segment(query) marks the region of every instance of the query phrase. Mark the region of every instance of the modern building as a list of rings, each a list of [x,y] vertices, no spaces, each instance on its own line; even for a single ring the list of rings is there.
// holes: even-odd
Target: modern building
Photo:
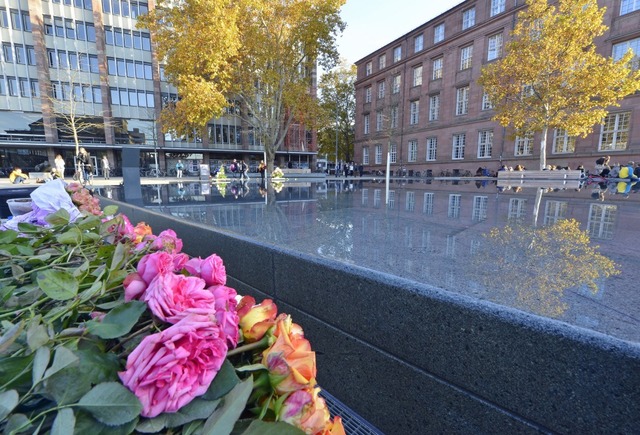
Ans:
[[[42,166],[44,162],[53,162],[55,155],[60,154],[65,158],[68,176],[73,166],[76,145],[69,127],[71,117],[80,120],[83,128],[76,128],[81,145],[97,160],[106,154],[117,173],[122,165],[122,148],[137,147],[141,149],[141,168],[149,168],[157,160],[161,170],[170,172],[179,158],[188,163],[190,171],[196,171],[198,164],[208,162],[212,168],[235,159],[243,159],[253,168],[263,157],[263,148],[251,127],[241,120],[237,107],[231,98],[229,108],[221,118],[210,120],[203,133],[185,137],[163,134],[158,119],[163,105],[178,98],[177,91],[165,80],[163,68],[154,50],[153,38],[149,31],[136,28],[137,18],[154,6],[154,1],[146,2],[134,0],[3,0],[0,4],[0,40],[2,47],[0,67],[0,169],[4,172],[16,165],[29,172]],[[276,165],[306,168],[313,168],[317,149],[315,132],[306,130],[303,125],[294,125],[289,131],[287,140],[276,156]]]
[[[355,160],[363,163],[368,171],[385,171],[388,153],[392,172],[409,175],[474,174],[479,167],[497,171],[501,164],[539,169],[539,135],[515,138],[510,130],[491,120],[494,113],[490,102],[477,82],[483,66],[500,58],[520,11],[526,7],[524,0],[467,0],[375,51],[357,62]],[[622,99],[619,107],[612,107],[602,125],[594,125],[592,133],[585,138],[568,137],[564,131],[551,131],[547,139],[547,162],[551,165],[574,168],[581,164],[589,170],[600,156],[611,155],[611,163],[640,159],[640,92]],[[598,0],[598,5],[607,7],[604,19],[609,31],[596,41],[597,51],[602,55],[620,58],[630,47],[636,54],[634,65],[639,66],[640,46],[640,3],[636,0]]]

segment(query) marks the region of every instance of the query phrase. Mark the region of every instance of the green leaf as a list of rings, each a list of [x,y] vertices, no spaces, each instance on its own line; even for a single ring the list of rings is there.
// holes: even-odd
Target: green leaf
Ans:
[[[51,253],[45,253],[43,254],[35,255],[31,255],[27,261],[27,263],[31,265],[42,264],[46,262],[51,259],[52,255]]]
[[[46,221],[53,226],[60,226],[67,225],[70,220],[70,216],[68,211],[64,208],[60,208],[55,212],[48,215],[45,218]]]
[[[119,206],[113,205],[109,205],[103,208],[103,212],[105,216],[113,216],[117,213],[118,207]]]
[[[298,428],[286,422],[270,422],[254,419],[248,427],[242,433],[242,435],[301,435],[306,433]]]
[[[26,415],[22,414],[12,414],[9,418],[4,429],[3,433],[12,435],[26,432],[30,429],[32,425]]]
[[[95,281],[91,286],[91,287],[81,292],[79,296],[81,302],[85,302],[91,299],[95,296],[100,293],[104,286],[104,281]]]
[[[85,217],[81,220],[76,222],[76,225],[82,230],[90,230],[95,228],[99,228],[101,223],[101,217],[93,215],[90,215]]]
[[[32,382],[34,386],[41,380],[48,365],[50,360],[50,349],[44,346],[42,346],[36,350],[34,359],[33,363],[32,376]]]
[[[115,248],[111,261],[110,268],[112,271],[120,268],[123,262],[126,257],[129,247],[123,243],[118,243]]]
[[[223,364],[205,394],[201,396],[202,399],[209,400],[214,400],[222,397],[230,391],[240,382],[240,378],[236,375],[234,367],[226,358]]]
[[[163,430],[166,426],[167,416],[170,414],[163,413],[154,418],[149,419],[145,419],[136,426],[136,431],[143,433],[158,433]]]
[[[63,369],[77,363],[79,359],[73,352],[64,346],[59,346],[55,351],[54,360],[50,368],[46,371],[44,375],[44,379],[46,379]]]
[[[18,237],[19,233],[14,230],[13,230],[8,229],[4,231],[0,231],[0,245],[5,244],[10,244]]]
[[[63,233],[57,235],[56,238],[57,242],[61,244],[72,245],[76,245],[80,243],[82,239],[82,234],[79,228],[73,227],[67,231]]]
[[[77,295],[79,284],[77,280],[69,273],[64,271],[48,269],[44,271],[38,272],[36,280],[39,286],[46,295],[52,299],[62,301],[71,299]]]
[[[71,408],[65,408],[59,410],[51,428],[51,435],[68,435],[73,433],[75,428],[75,416]]]
[[[19,402],[19,394],[14,390],[8,390],[0,393],[0,421],[4,420],[11,412],[15,409]]]
[[[248,399],[253,388],[253,380],[250,376],[249,378],[235,386],[224,398],[224,403],[206,422],[202,431],[203,435],[208,435],[227,434],[231,432],[236,422],[244,410]]]
[[[19,254],[23,255],[24,256],[33,256],[34,252],[35,252],[33,248],[29,246],[23,245],[17,245],[16,247]]]
[[[196,398],[176,412],[167,414],[166,426],[170,428],[181,426],[192,421],[201,419],[203,420],[209,418],[218,406],[220,402],[220,400],[209,401]]]
[[[8,331],[0,338],[0,354],[4,353],[17,339],[21,335],[23,328],[24,324],[22,321],[10,327]]]
[[[124,424],[133,420],[139,415],[142,409],[142,405],[136,396],[120,383],[116,382],[108,382],[97,385],[80,399],[79,404],[82,408],[91,413],[94,418],[103,423],[110,426],[116,426]]]
[[[130,272],[130,271],[123,269],[119,270],[115,270],[111,272],[109,276],[106,284],[108,287],[112,287],[121,285],[126,277]]]
[[[0,358],[0,383],[4,388],[9,389],[20,386],[22,387],[27,386],[27,389],[30,385],[31,375],[30,364],[34,358],[33,354],[27,356],[17,357]]]
[[[13,278],[19,280],[20,278],[24,273],[24,269],[20,266],[15,264],[11,264],[11,269]]]
[[[41,231],[41,227],[31,224],[23,222],[19,222],[21,223],[18,223],[18,228],[19,232],[26,234],[33,234],[38,233]]]
[[[103,382],[114,381],[118,380],[117,372],[121,369],[120,363],[117,356],[113,353],[105,353],[97,347],[92,345],[83,345],[83,348],[76,350],[75,354],[79,356],[80,360],[79,370],[86,375],[91,384],[95,385]]]
[[[46,391],[58,405],[67,405],[74,404],[84,395],[91,390],[92,385],[88,376],[79,370],[78,365],[74,365],[59,371],[48,378],[44,383]]]
[[[27,342],[31,351],[34,351],[48,342],[49,338],[46,327],[40,323],[40,316],[38,316],[31,320],[27,329]]]
[[[76,422],[74,435],[129,435],[133,433],[138,421],[137,418],[123,425],[115,426],[108,426],[98,421],[85,411],[77,410],[76,413]]]
[[[146,303],[139,301],[131,301],[117,306],[113,309],[100,321],[92,320],[87,322],[87,327],[90,332],[102,338],[107,339],[118,338],[128,333],[137,322],[140,316],[146,309]]]

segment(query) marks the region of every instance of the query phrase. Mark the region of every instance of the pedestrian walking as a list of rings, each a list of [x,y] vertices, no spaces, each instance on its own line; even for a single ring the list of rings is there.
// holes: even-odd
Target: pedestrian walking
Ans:
[[[54,160],[54,163],[56,171],[58,175],[61,179],[64,179],[65,166],[65,162],[61,155],[59,153]]]
[[[176,164],[176,176],[177,178],[181,178],[183,177],[183,173],[184,165],[181,160],[177,160],[179,161]]]
[[[263,185],[265,180],[266,165],[264,161],[265,160],[261,160],[259,165],[258,168],[258,172],[260,173],[261,179],[261,185]]]

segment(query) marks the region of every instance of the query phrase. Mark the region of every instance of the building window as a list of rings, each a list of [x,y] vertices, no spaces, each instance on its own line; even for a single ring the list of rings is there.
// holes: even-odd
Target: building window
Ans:
[[[475,222],[483,221],[487,219],[488,200],[488,196],[474,196],[472,215],[472,221]]]
[[[622,58],[630,48],[633,51],[634,55],[630,62],[631,63],[630,67],[634,70],[640,69],[640,37],[632,40],[627,41],[616,44],[613,45],[613,57],[616,61]],[[640,0],[637,2],[640,3]]]
[[[469,86],[465,86],[457,89],[456,92],[456,115],[463,115],[468,113],[469,93]]]
[[[364,117],[364,131],[363,129],[364,134],[369,134],[370,130],[370,116],[369,114],[365,114]]]
[[[445,31],[445,27],[444,23],[442,23],[434,27],[434,44],[436,44],[444,40]]]
[[[473,45],[469,45],[471,46],[464,47],[461,49],[460,56],[460,70],[463,70],[471,68],[472,64],[473,49]]]
[[[556,224],[559,220],[566,219],[567,212],[568,208],[568,203],[563,201],[556,201],[548,200],[545,205],[545,208],[543,224],[546,226]]]
[[[415,100],[417,101],[411,101],[410,104],[410,125],[417,125],[419,121],[419,100]]]
[[[18,96],[18,85],[16,77],[7,77],[8,93],[8,95],[13,96]]]
[[[402,51],[401,46],[397,46],[399,47],[395,47],[393,53],[393,62],[396,63],[400,61],[402,57]]]
[[[635,11],[640,10],[640,0],[622,0],[620,8],[620,15],[624,15]]]
[[[514,222],[520,221],[525,218],[526,214],[525,210],[526,206],[526,199],[522,198],[510,198],[508,212],[508,219],[510,222]]]
[[[390,124],[390,128],[397,128],[398,126],[398,106],[392,106],[390,110],[391,115]]]
[[[364,147],[363,148],[363,160],[362,158],[363,165],[368,165],[369,163],[369,148],[370,147],[366,146]]]
[[[484,130],[479,132],[478,141],[478,158],[490,158],[492,154],[493,134],[493,130]]]
[[[390,163],[397,163],[397,147],[395,144],[391,144],[390,147]]]
[[[40,93],[39,84],[37,80],[33,79],[31,81],[30,79],[31,92],[33,96],[33,97],[38,98],[40,97]]]
[[[99,68],[98,59],[97,55],[89,55],[89,62],[90,72],[93,73],[99,73]]]
[[[493,108],[493,105],[490,99],[488,94],[485,91],[483,94],[481,106],[481,110],[489,110]]]
[[[424,36],[422,33],[414,38],[414,52],[417,52],[415,53],[422,51],[424,47]]]
[[[448,218],[460,218],[461,198],[461,194],[449,194],[448,214]]]
[[[381,110],[376,112],[376,131],[381,131],[383,128],[383,114]]]
[[[1,9],[0,7],[0,27],[7,28],[8,28],[8,17],[6,8],[2,7]]]
[[[378,144],[379,145],[375,145],[375,164],[382,164],[382,145]]]
[[[370,103],[371,101],[371,86],[367,86],[365,89],[365,103]]]
[[[31,89],[28,78],[20,78],[19,80],[20,94],[22,97],[29,98],[32,96],[31,93]]]
[[[565,130],[561,129],[554,129],[553,141],[552,152],[554,154],[560,154],[571,153],[575,152],[575,136],[569,136]]]
[[[386,66],[386,56],[385,54],[378,56],[378,69],[381,70],[385,68]]]
[[[392,93],[395,94],[399,93],[400,92],[401,84],[401,76],[402,75],[398,74],[393,77],[392,86]]]
[[[13,10],[13,8],[10,12],[12,28],[15,30],[22,30],[22,22],[19,11],[17,10]]]
[[[9,63],[13,63],[14,61],[14,57],[12,47],[10,43],[4,43],[2,44],[3,52],[4,62]]]
[[[410,140],[408,144],[408,161],[411,162],[416,162],[417,160],[418,148],[418,144],[417,140]]]
[[[453,135],[452,152],[452,159],[456,160],[460,160],[464,159],[465,144],[466,140],[466,135],[463,133]]]
[[[435,80],[442,79],[443,75],[443,57],[440,57],[433,60],[432,63],[433,70],[432,75],[432,79]]]
[[[438,120],[439,115],[440,95],[438,94],[434,94],[436,95],[431,95],[429,99],[429,121],[434,121]]]
[[[367,76],[371,75],[372,71],[372,64],[371,62],[367,62],[365,66],[365,75]]]
[[[502,32],[497,34],[493,35],[488,38],[488,44],[487,61],[491,61],[501,57],[502,56],[503,40],[503,36]]]
[[[385,94],[385,80],[378,82],[378,99],[380,99],[384,98]]]
[[[75,39],[76,37],[76,33],[73,21],[70,19],[65,19],[65,27],[66,37],[70,39]]]
[[[628,143],[629,123],[631,112],[621,112],[623,113],[608,114],[602,125],[601,130],[599,147],[599,151],[608,151],[623,150],[627,149]]]
[[[463,10],[462,17],[462,29],[464,30],[469,28],[475,25],[475,8],[471,8],[464,11]]]
[[[422,65],[418,65],[413,68],[413,80],[412,85],[415,86],[421,86],[422,84],[422,73],[423,73],[422,69]]]
[[[524,136],[520,136],[516,137],[515,144],[515,156],[528,156],[532,155],[533,135],[531,134],[527,134]]]
[[[27,62],[27,58],[26,51],[24,45],[20,44],[15,44],[14,48],[15,50],[15,55],[16,63],[21,64],[26,64]]]
[[[433,214],[434,202],[434,193],[430,192],[425,192],[423,196],[423,213],[427,215],[431,215]]]
[[[617,213],[617,206],[615,205],[591,204],[589,214],[587,225],[587,231],[591,238],[600,239],[612,239],[614,235],[615,225]]]
[[[505,11],[505,0],[491,0],[491,4],[490,15],[492,17]]]
[[[429,161],[436,161],[437,149],[437,137],[429,137],[431,138],[427,138],[426,145],[426,160]]]

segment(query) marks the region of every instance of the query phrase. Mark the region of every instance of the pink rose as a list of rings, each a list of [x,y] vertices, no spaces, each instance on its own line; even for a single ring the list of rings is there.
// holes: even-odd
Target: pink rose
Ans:
[[[125,277],[123,284],[125,291],[125,301],[128,302],[134,299],[138,299],[147,288],[147,284],[136,271],[135,273],[131,273]]]
[[[202,279],[195,277],[190,277],[170,273],[168,274],[158,275],[150,284],[140,299],[146,302],[152,313],[159,318],[170,323],[176,323],[187,315],[187,310],[194,308],[198,309],[203,313],[215,314],[215,296],[209,291],[204,289],[205,284]]]
[[[174,254],[173,260],[174,264],[174,271],[178,272],[184,269],[185,265],[188,261],[189,260],[189,256],[187,254],[183,253],[177,253],[179,254]]]
[[[190,259],[184,264],[184,266],[185,270],[190,274],[194,276],[200,277],[201,269],[201,265],[203,260],[199,257],[195,257]]]
[[[175,232],[170,229],[161,232],[153,242],[150,249],[158,250],[162,250],[174,254],[178,253],[182,250],[183,244],[182,240],[178,238]]]
[[[230,344],[235,348],[239,337],[239,331],[238,327],[239,321],[239,317],[237,313],[237,292],[232,288],[221,285],[210,287],[207,289],[214,295],[215,301],[215,313],[216,319],[221,328],[224,332]]]
[[[204,279],[207,285],[225,285],[227,280],[226,271],[223,261],[218,255],[213,254],[202,260],[200,267],[200,277]]]
[[[190,402],[196,397],[205,393],[218,372],[226,357],[227,347],[225,340],[218,326],[208,315],[191,314],[162,332],[145,337],[128,357],[125,372],[119,372],[119,376],[124,385],[136,395],[142,404],[142,416],[152,418],[164,412],[175,412]]]
[[[174,269],[173,256],[165,251],[159,251],[144,256],[138,263],[137,270],[143,280],[148,284],[158,275],[163,274],[172,273]]]

